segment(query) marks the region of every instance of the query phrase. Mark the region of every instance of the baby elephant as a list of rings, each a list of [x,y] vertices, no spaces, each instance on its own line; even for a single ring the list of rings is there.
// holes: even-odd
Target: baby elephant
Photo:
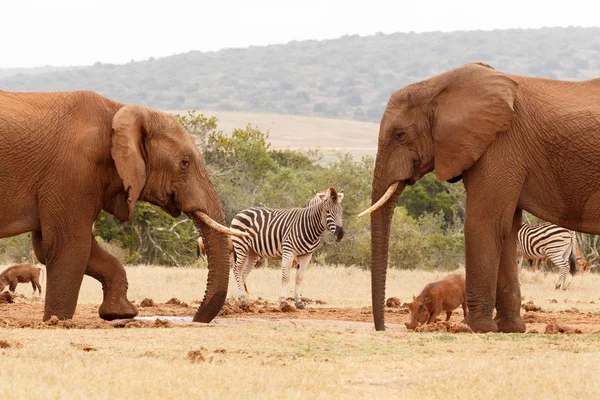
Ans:
[[[42,268],[27,264],[13,266],[7,269],[0,274],[0,293],[8,284],[10,292],[14,293],[18,283],[26,283],[31,282],[35,294],[36,288],[39,292],[40,297],[41,296],[42,290],[40,283],[40,275],[42,272]]]
[[[456,274],[452,274],[439,281],[428,284],[416,298],[413,295],[413,301],[407,304],[411,314],[411,322],[405,324],[408,329],[413,329],[422,324],[428,324],[434,321],[437,316],[443,311],[446,311],[446,321],[449,320],[453,310],[462,305],[463,311],[466,318],[468,312],[466,300],[465,283],[463,276]]]

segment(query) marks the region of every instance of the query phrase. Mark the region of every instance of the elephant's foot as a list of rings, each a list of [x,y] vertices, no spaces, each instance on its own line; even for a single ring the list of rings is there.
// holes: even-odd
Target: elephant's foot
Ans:
[[[494,320],[489,316],[480,316],[470,312],[464,320],[467,325],[473,330],[473,332],[479,333],[496,332],[498,331],[498,326]]]
[[[509,333],[523,333],[526,331],[526,327],[521,317],[519,315],[510,317],[497,316],[495,320],[496,324],[497,324],[498,332]]]
[[[108,321],[118,319],[125,319],[132,318],[138,315],[138,309],[124,297],[121,297],[116,299],[110,300],[105,299],[99,309],[99,316],[103,319]]]

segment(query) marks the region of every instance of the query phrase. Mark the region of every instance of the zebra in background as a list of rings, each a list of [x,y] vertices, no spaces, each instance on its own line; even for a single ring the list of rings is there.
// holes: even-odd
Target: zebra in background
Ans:
[[[307,203],[307,207],[287,209],[251,208],[244,210],[237,214],[230,225],[250,234],[243,238],[232,237],[235,263],[234,272],[239,300],[245,301],[244,286],[245,278],[258,257],[269,259],[282,259],[282,283],[280,295],[280,308],[286,304],[287,285],[291,274],[292,260],[297,256],[298,264],[295,286],[295,304],[298,309],[305,309],[301,297],[300,290],[303,279],[304,272],[313,254],[320,242],[321,235],[328,229],[333,233],[337,242],[341,241],[344,234],[342,224],[342,207],[343,191],[337,192],[334,187],[330,187],[327,191],[319,193]]]
[[[575,275],[577,268],[575,253],[577,246],[575,232],[551,223],[543,223],[534,225],[523,222],[518,232],[517,245],[517,253],[520,265],[523,258],[537,260],[548,259],[559,268],[559,275],[555,284],[555,290],[562,286],[563,291],[567,289],[566,280],[567,271],[570,271],[571,275]]]

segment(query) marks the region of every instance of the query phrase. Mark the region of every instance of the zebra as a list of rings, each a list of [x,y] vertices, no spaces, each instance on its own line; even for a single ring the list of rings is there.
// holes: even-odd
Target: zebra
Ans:
[[[267,259],[282,259],[282,284],[280,294],[280,308],[287,304],[287,287],[290,277],[293,257],[297,257],[298,263],[295,286],[295,304],[298,309],[305,309],[300,292],[305,269],[310,261],[313,253],[319,244],[321,235],[328,229],[333,233],[337,242],[342,240],[344,233],[342,225],[342,207],[343,191],[337,192],[333,186],[327,190],[319,193],[302,208],[281,209],[261,208],[249,208],[238,213],[230,225],[250,234],[239,241],[237,237],[232,238],[235,264],[234,271],[237,287],[237,293],[239,301],[245,301],[244,286],[245,280],[257,258],[261,257]]]
[[[518,264],[520,265],[523,258],[531,259],[535,260],[548,259],[554,263],[559,269],[559,275],[555,283],[555,290],[562,286],[563,291],[567,289],[566,280],[567,271],[570,271],[571,275],[575,275],[577,268],[575,253],[577,246],[575,232],[551,223],[543,223],[534,225],[523,222],[518,232],[517,245],[517,254],[519,258]]]

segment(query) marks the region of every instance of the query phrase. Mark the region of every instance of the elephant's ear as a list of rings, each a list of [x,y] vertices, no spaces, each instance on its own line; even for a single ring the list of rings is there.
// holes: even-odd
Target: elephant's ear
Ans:
[[[477,63],[464,66],[440,76],[440,85],[438,94],[434,98],[434,113],[433,132],[435,167],[435,174],[439,180],[448,180],[471,168],[495,138],[497,133],[505,131],[509,128],[514,112],[513,104],[518,84],[508,76],[484,64]]]
[[[120,109],[113,118],[112,125],[113,132],[111,153],[119,176],[123,181],[126,197],[121,195],[114,201],[114,215],[122,221],[130,219],[133,215],[136,203],[146,181],[146,164],[141,150],[143,137],[147,134],[146,123],[148,119],[147,110],[140,106],[134,105],[126,105]]]

